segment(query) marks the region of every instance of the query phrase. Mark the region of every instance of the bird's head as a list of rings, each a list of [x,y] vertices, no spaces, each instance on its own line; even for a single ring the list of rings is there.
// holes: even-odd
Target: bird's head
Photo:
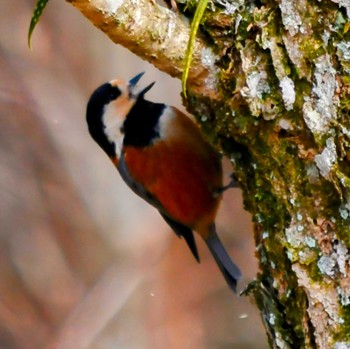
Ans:
[[[86,119],[88,124],[89,132],[92,137],[110,157],[116,154],[118,145],[121,141],[123,136],[121,132],[121,128],[128,114],[137,101],[143,99],[145,94],[153,87],[154,82],[147,86],[139,92],[135,92],[135,88],[144,73],[142,72],[127,82],[121,79],[116,79],[102,85],[94,91],[89,100],[87,107]]]

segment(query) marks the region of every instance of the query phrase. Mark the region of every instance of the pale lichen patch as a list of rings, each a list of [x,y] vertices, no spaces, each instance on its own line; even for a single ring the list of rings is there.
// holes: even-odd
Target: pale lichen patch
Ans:
[[[288,111],[293,109],[293,105],[295,101],[296,96],[294,83],[289,77],[285,76],[280,82],[280,86],[282,91],[282,96],[285,106]]]
[[[278,124],[281,129],[288,130],[293,130],[294,128],[292,124],[289,120],[283,118],[279,120]]]
[[[342,204],[341,204],[339,208],[339,213],[342,219],[344,219],[344,220],[349,218],[349,210],[347,206],[348,205]]]
[[[334,257],[332,256],[321,256],[317,263],[317,265],[321,273],[331,277],[333,277],[335,274],[336,261]]]
[[[331,0],[335,3],[339,4],[339,7],[344,7],[346,10],[347,15],[350,20],[350,4],[349,0]]]
[[[337,160],[336,146],[333,137],[329,137],[326,142],[326,146],[322,152],[322,153],[315,156],[315,162],[322,176],[327,179],[330,179],[331,172]]]
[[[338,86],[335,74],[335,70],[331,64],[329,55],[326,54],[318,58],[316,62],[313,80],[313,86],[311,96],[306,96],[304,99],[303,112],[305,121],[310,130],[315,134],[325,134],[329,129],[331,122],[337,119],[336,107],[335,106],[339,104],[339,99],[335,93]]]
[[[117,12],[120,7],[124,4],[124,0],[93,0],[94,6],[100,10],[106,13],[113,14]]]
[[[318,111],[314,109],[312,101],[310,97],[306,97],[304,98],[303,111],[304,119],[307,125],[310,130],[319,133],[320,129],[322,131],[326,128],[327,124]]]
[[[348,41],[344,41],[337,43],[336,46],[339,50],[341,53],[341,58],[348,61],[350,60],[350,42]]]
[[[336,71],[330,61],[330,56],[327,54],[318,58],[315,65],[314,79],[315,81],[313,89],[313,93],[318,99],[316,103],[318,110],[323,112],[322,114],[327,118],[331,120],[336,118],[336,111],[334,105],[336,105],[339,101],[335,99],[335,92],[338,86],[337,87],[336,75],[335,77]]]
[[[350,342],[336,342],[334,345],[334,349],[350,349]]]
[[[280,82],[289,75],[290,75],[291,71],[290,67],[288,63],[288,58],[285,50],[281,47],[280,43],[280,39],[272,36],[271,31],[269,27],[262,28],[262,37],[261,35],[262,47],[265,49],[269,49],[271,53],[271,56],[275,73]]]
[[[217,3],[224,7],[223,13],[228,15],[232,15],[245,4],[244,0],[233,1],[225,0],[216,0]]]
[[[282,93],[282,97],[286,110],[292,110],[296,98],[294,82],[292,80],[288,75],[292,72],[288,63],[288,58],[285,51],[279,43],[280,40],[272,36],[271,35],[270,28],[267,26],[263,28],[261,37],[262,45],[264,49],[269,49],[271,53],[271,56],[275,73],[280,82],[279,86],[280,86]]]
[[[293,263],[292,268],[298,279],[298,284],[306,290],[308,301],[308,311],[310,319],[314,326],[316,343],[318,348],[331,348],[333,341],[333,334],[337,329],[342,320],[340,314],[340,310],[337,291],[333,288],[324,283],[315,282],[309,275],[307,270],[298,263]]]
[[[350,74],[350,42],[348,41],[342,41],[336,44],[337,50],[337,54],[339,59],[341,63],[345,73]]]
[[[282,35],[282,39],[286,49],[289,58],[296,68],[298,73],[300,77],[304,77],[309,78],[310,73],[310,69],[308,67],[306,63],[298,40],[296,40],[289,35]]]
[[[306,165],[306,171],[307,177],[310,183],[313,184],[318,184],[320,180],[319,171],[316,165],[312,163]]]
[[[266,63],[263,56],[252,54],[252,51],[247,48],[241,51],[242,67],[246,77],[246,85],[241,90],[241,95],[247,100],[252,115],[259,116],[262,114],[265,119],[272,119],[276,115],[274,110],[275,104],[271,101],[267,99],[270,97],[271,88],[268,81],[269,77],[266,70]]]
[[[343,277],[347,277],[348,273],[350,258],[347,247],[341,242],[339,240],[338,242],[335,246],[335,255],[339,269],[339,270]]]
[[[167,24],[167,30],[166,32],[168,37],[173,37],[171,36],[175,35],[176,29],[176,21],[174,20],[169,19],[168,23]]]
[[[210,47],[203,47],[203,48],[200,53],[200,60],[203,67],[208,68],[206,69],[212,73],[210,74],[209,74],[205,80],[205,84],[208,89],[211,90],[215,90],[217,89],[218,81],[217,77],[218,69],[215,65],[216,60],[217,61],[218,57],[213,51]]]
[[[302,32],[304,31],[302,26],[303,22],[301,17],[296,7],[294,2],[289,0],[282,0],[279,5],[281,10],[283,24],[290,34],[292,36],[296,35],[299,31]]]
[[[267,82],[267,75],[266,71],[256,71],[248,75],[246,82],[248,87],[244,88],[243,87],[242,95],[246,97],[248,97],[252,99],[257,98],[261,99],[264,93],[269,93],[270,91],[270,87]]]
[[[350,304],[350,289],[347,287],[337,287],[337,292],[339,296],[340,301],[343,307],[344,306],[349,306]]]
[[[292,268],[296,275],[298,280],[298,284],[305,289],[308,300],[308,311],[310,320],[314,325],[316,342],[318,348],[332,348],[334,341],[334,333],[338,332],[344,322],[343,313],[343,306],[350,305],[349,277],[350,263],[350,258],[348,248],[340,241],[335,236],[334,232],[336,228],[333,222],[324,218],[319,217],[316,222],[298,210],[292,217],[289,227],[285,231],[287,255],[292,262]],[[318,272],[324,275],[320,280],[317,273],[310,273],[309,263],[316,263]],[[302,223],[307,236],[299,232],[299,227]],[[332,283],[336,280],[337,284],[336,288]]]
[[[241,95],[249,101],[249,105],[251,113],[255,116],[261,115],[261,112],[265,112],[269,115],[272,111],[266,102],[262,101],[263,95],[270,93],[271,89],[267,81],[267,75],[266,71],[262,70],[263,71],[255,71],[248,75],[246,81],[247,86],[243,87],[241,91]]]
[[[205,81],[205,85],[209,90],[213,90],[217,89],[218,84],[218,80],[216,76],[217,75],[211,74],[207,76],[204,81]]]
[[[290,347],[288,343],[283,339],[283,337],[280,332],[276,332],[275,334],[276,340],[275,342],[277,346],[277,348],[282,349],[290,349]]]
[[[317,243],[316,239],[311,235],[304,233],[305,229],[308,232],[312,232],[312,222],[307,219],[303,220],[303,215],[300,213],[298,213],[292,217],[289,227],[285,229],[285,246],[286,244],[288,258],[293,262],[297,260],[301,263],[306,265],[313,261],[317,258],[317,250],[316,252]]]
[[[214,65],[216,61],[218,58],[210,47],[204,47],[201,52],[201,62],[203,65],[204,66],[209,68],[214,69]]]
[[[306,238],[305,236],[305,241],[306,245],[310,248],[315,248],[316,246],[316,241],[313,237],[309,236],[307,236]]]

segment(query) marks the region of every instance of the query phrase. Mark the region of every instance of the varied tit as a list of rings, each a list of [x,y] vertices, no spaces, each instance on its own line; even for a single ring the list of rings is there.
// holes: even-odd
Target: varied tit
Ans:
[[[143,74],[142,72],[126,83],[122,80],[114,80],[104,84],[94,91],[88,103],[86,116],[90,134],[114,163],[126,184],[138,195],[158,210],[163,218],[177,235],[185,240],[195,258],[199,261],[197,249],[193,234],[194,230],[203,238],[228,284],[232,290],[236,291],[237,282],[241,277],[241,271],[232,261],[223,246],[216,232],[214,222],[223,190],[221,161],[216,151],[205,141],[198,127],[191,119],[174,107],[145,100],[144,96],[152,87],[154,82],[136,94],[135,87]]]

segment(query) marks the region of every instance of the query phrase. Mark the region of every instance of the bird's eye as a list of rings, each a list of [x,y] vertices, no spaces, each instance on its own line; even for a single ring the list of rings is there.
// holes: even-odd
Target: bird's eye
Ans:
[[[109,100],[111,101],[117,99],[120,94],[121,94],[119,90],[119,89],[114,88],[110,90],[108,96]]]

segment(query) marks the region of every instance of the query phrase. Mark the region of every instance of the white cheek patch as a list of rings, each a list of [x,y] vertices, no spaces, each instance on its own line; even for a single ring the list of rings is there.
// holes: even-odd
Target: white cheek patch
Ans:
[[[174,130],[172,126],[172,124],[174,121],[176,117],[176,113],[174,109],[170,107],[167,106],[164,110],[160,119],[159,120],[159,128],[160,138],[163,139],[168,139],[172,137]]]
[[[165,139],[169,140],[174,139],[176,140],[183,139],[183,137],[188,137],[188,139],[192,139],[193,135],[193,127],[196,127],[194,121],[189,117],[175,108],[170,106],[166,106],[159,121],[159,129],[160,139]]]
[[[132,107],[136,101],[128,99],[124,96],[120,96],[117,100],[112,102],[106,106],[104,112],[102,120],[105,128],[105,133],[107,137],[110,142],[115,144],[115,148],[116,154],[119,158],[121,153],[124,135],[121,131],[122,126],[125,120],[127,115]]]

